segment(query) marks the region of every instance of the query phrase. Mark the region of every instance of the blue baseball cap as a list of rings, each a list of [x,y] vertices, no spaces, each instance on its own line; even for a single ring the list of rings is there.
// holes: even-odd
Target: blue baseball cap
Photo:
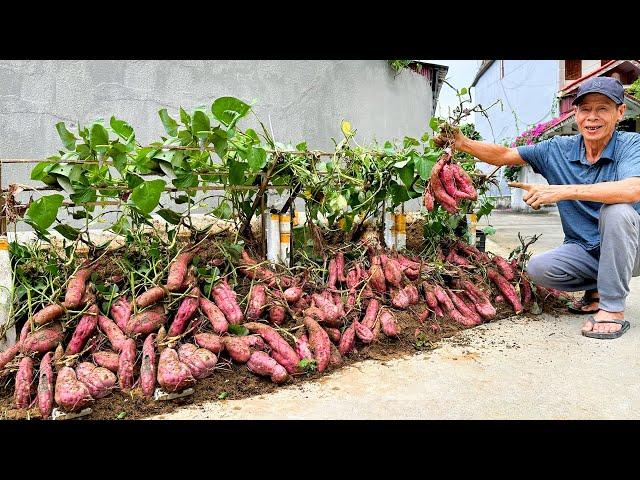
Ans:
[[[573,100],[572,105],[575,105],[579,103],[585,95],[592,93],[599,93],[608,97],[618,105],[624,103],[624,88],[618,79],[610,77],[594,77],[585,81],[578,89],[576,98]]]

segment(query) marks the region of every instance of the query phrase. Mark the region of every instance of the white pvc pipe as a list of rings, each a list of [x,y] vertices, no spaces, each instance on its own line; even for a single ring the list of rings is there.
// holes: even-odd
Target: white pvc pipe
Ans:
[[[277,263],[280,256],[280,230],[279,213],[272,213],[264,212],[268,215],[266,225],[267,251],[267,260],[272,263]]]
[[[289,266],[290,261],[291,219],[290,214],[280,214],[279,218],[280,238],[280,260],[284,265]]]

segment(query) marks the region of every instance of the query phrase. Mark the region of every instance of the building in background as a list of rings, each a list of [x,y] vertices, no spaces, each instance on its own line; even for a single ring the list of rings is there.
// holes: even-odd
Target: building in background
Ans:
[[[488,119],[476,114],[476,127],[485,140],[508,145],[519,144],[524,141],[532,143],[559,134],[577,134],[571,102],[575,97],[578,87],[586,80],[595,76],[610,76],[618,78],[625,87],[629,88],[640,74],[640,65],[637,60],[484,60],[472,84],[475,89],[475,101],[486,108],[498,100],[500,106],[491,108],[487,113]],[[629,131],[640,131],[640,100],[628,93],[624,96],[627,108],[623,122],[619,125],[619,129]],[[530,167],[526,166],[519,171],[519,180],[528,183],[546,183],[543,177],[534,173]],[[531,210],[522,200],[522,190],[514,189],[511,195],[511,207],[516,210]],[[495,196],[510,191],[502,173],[500,188],[491,192]]]

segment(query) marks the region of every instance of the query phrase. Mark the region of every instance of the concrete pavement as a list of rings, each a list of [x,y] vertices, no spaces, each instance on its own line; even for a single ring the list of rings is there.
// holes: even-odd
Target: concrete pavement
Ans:
[[[153,417],[160,419],[640,419],[640,359],[637,353],[640,346],[640,329],[636,320],[640,317],[640,278],[632,280],[627,312],[633,328],[619,339],[606,341],[591,339],[579,335],[583,317],[566,315],[558,318],[546,315],[529,318],[513,317],[474,328],[442,341],[440,347],[433,351],[384,362],[370,360],[349,366],[313,382],[282,388],[273,393],[240,400],[211,401],[205,404],[188,406],[169,414]],[[534,253],[558,246],[563,240],[558,214],[516,214],[496,211],[488,220],[498,231],[488,239],[487,248],[503,255],[519,244],[517,231],[527,236],[537,233],[544,234],[532,248]]]

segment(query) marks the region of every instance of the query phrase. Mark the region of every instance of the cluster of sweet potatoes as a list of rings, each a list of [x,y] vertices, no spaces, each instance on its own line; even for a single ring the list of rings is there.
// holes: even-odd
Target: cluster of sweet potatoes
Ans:
[[[423,195],[423,204],[428,211],[433,211],[436,202],[442,206],[446,211],[452,214],[457,212],[459,208],[459,204],[461,200],[468,200],[475,201],[477,198],[477,194],[471,178],[467,172],[457,163],[453,162],[450,153],[444,152],[432,169],[429,181],[424,190]]]

